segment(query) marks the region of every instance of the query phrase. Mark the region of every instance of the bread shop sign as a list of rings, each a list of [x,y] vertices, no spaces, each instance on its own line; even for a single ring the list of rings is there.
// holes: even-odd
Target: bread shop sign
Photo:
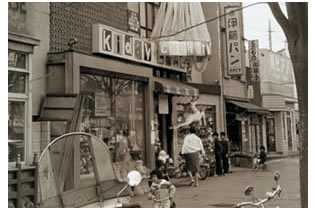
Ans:
[[[193,60],[196,56],[176,56],[170,55],[169,51],[167,47],[157,43],[135,37],[125,32],[103,25],[99,24],[95,24],[93,27],[93,31],[92,35],[93,39],[92,46],[93,53],[104,54],[122,58],[142,63],[160,67],[179,71],[186,72],[188,66],[193,66],[197,63]],[[200,44],[199,54],[206,54],[208,48]]]

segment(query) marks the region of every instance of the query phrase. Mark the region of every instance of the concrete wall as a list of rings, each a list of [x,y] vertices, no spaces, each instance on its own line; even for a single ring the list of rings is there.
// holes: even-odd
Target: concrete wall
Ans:
[[[34,37],[34,28],[36,24],[35,25],[34,19],[35,21],[34,8],[34,4],[32,3],[20,2],[8,2],[8,31],[10,32],[14,32],[14,33],[26,35]]]
[[[221,68],[221,64],[220,33],[219,21],[214,21],[207,23],[209,34],[210,32],[211,44],[211,58],[208,64],[207,68],[203,73],[199,73],[195,71],[192,72],[192,82],[196,83],[209,84],[216,84],[216,80],[220,81]],[[218,2],[202,2],[201,4],[203,9],[204,17],[205,15],[205,20],[209,20],[219,15],[218,6]]]
[[[284,98],[283,96],[275,95],[265,95],[263,96],[262,97],[262,105],[264,108],[271,109],[284,109],[285,107],[285,103]]]
[[[50,11],[48,2],[40,2],[42,3],[36,2],[38,3],[34,3],[34,23],[36,26],[34,29],[34,36],[41,40],[40,46],[35,47],[33,58],[33,71],[31,83],[32,83],[32,116],[36,116],[40,114],[40,108],[43,98],[46,94],[46,84],[47,72],[46,68],[47,58],[47,54],[49,51],[49,27],[50,29],[49,19]]]

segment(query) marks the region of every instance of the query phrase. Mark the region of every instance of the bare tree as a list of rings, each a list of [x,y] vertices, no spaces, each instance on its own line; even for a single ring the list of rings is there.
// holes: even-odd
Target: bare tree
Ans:
[[[288,47],[293,66],[297,88],[299,109],[300,121],[300,169],[301,207],[308,207],[308,2],[292,2],[286,3],[287,13],[287,18],[280,8],[279,3],[275,2],[269,3],[268,4],[275,18],[280,25],[284,32],[288,43]]]

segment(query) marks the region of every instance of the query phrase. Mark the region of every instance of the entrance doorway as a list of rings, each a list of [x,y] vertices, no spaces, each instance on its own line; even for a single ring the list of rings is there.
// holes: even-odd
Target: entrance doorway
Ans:
[[[159,95],[155,93],[155,106],[156,104],[155,114],[157,117],[158,123],[157,121],[158,127],[158,137],[160,141],[161,145],[161,149],[165,151],[171,157],[173,157],[173,130],[169,129],[172,125],[171,115],[172,111],[172,105],[171,103],[172,99],[170,95],[167,95],[167,103],[165,103],[159,102]],[[158,107],[163,105],[164,106],[168,106],[167,111],[168,109],[167,113],[160,113],[160,108]]]
[[[227,123],[227,132],[228,136],[231,141],[231,151],[233,152],[237,152],[242,151],[242,140],[241,125],[241,121],[237,120],[236,119],[236,114],[228,114],[226,115]]]
[[[266,121],[266,126],[267,142],[267,148],[268,152],[275,152],[276,150],[276,143],[275,139],[276,141],[275,134],[275,119],[273,118],[267,118]]]

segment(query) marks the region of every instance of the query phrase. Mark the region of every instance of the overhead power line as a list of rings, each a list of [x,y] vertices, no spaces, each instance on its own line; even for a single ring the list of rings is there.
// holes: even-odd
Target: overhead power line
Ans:
[[[205,20],[205,21],[192,26],[186,28],[174,33],[167,35],[156,37],[152,37],[149,39],[154,40],[175,36],[181,33],[189,30],[204,24],[219,19],[235,12],[238,11],[254,6],[260,4],[266,4],[266,2],[257,2],[243,7],[241,7],[230,12],[222,14],[222,15],[215,17],[211,19]]]

